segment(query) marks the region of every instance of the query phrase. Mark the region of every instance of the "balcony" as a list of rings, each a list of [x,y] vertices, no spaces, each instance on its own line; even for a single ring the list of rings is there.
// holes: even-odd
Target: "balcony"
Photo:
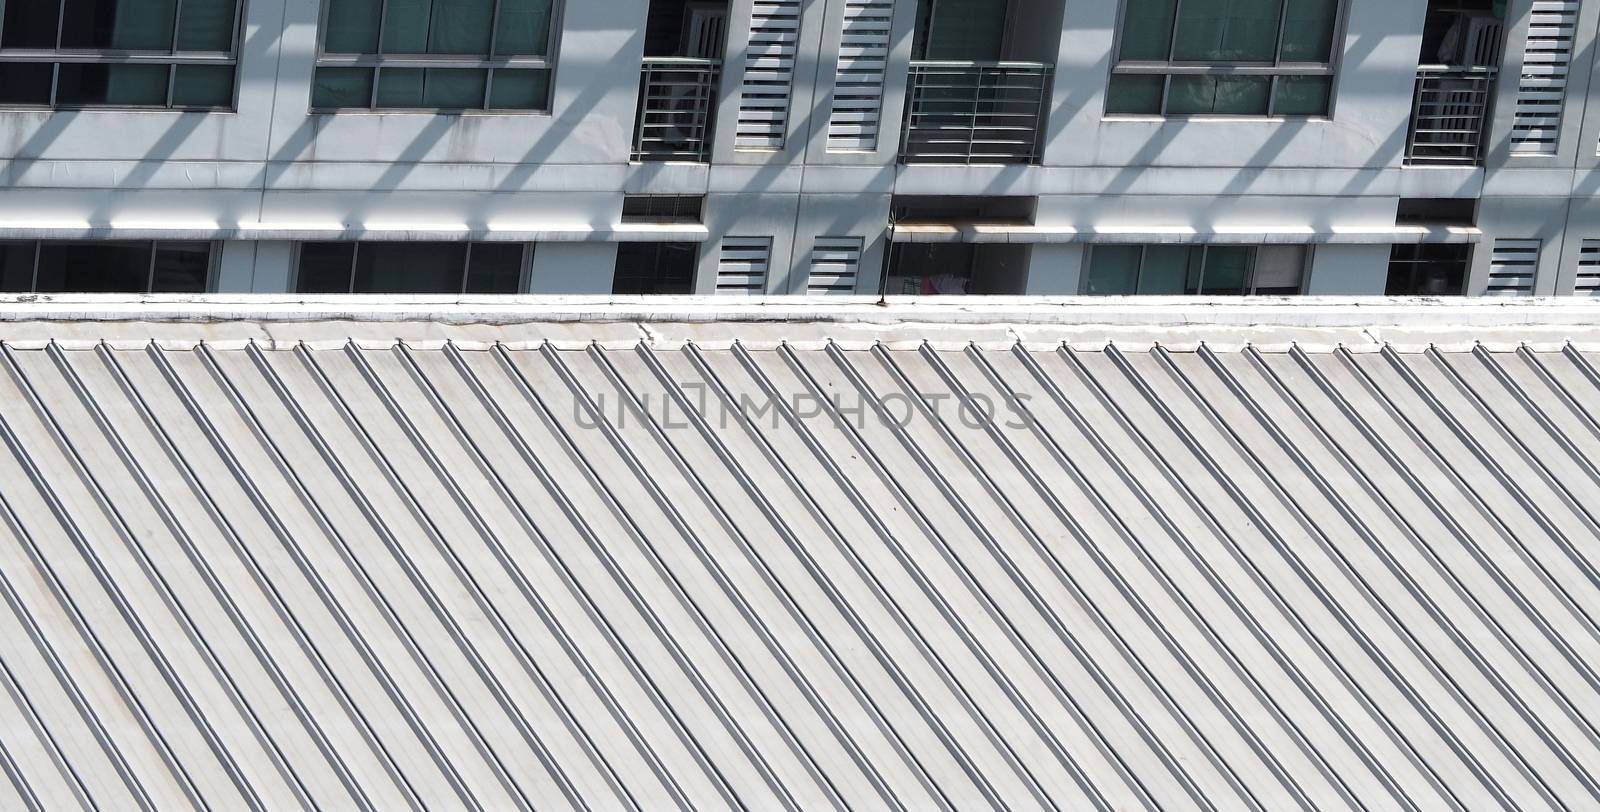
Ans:
[[[1030,164],[1038,161],[1051,84],[1052,65],[1028,62],[913,61],[910,69],[904,130],[900,154],[903,163],[970,164]]]
[[[1404,162],[1408,165],[1441,165],[1474,166],[1481,163],[1483,138],[1494,90],[1497,69],[1490,67],[1452,67],[1440,65],[1425,65],[1418,68],[1414,96],[1414,103]]]
[[[721,73],[721,60],[689,57],[648,57],[642,63],[640,90],[632,155],[633,161],[663,161],[710,162],[713,120]]]

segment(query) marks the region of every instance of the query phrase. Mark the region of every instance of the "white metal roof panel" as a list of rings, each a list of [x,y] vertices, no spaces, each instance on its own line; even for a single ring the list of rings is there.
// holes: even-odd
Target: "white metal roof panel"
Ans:
[[[186,321],[38,321],[17,310],[0,321],[0,800],[4,808],[1035,808],[1588,808],[1600,794],[1600,356],[1582,343],[1500,348],[1306,340],[1347,330],[1335,308],[1329,323],[1265,314],[1250,329],[1291,336],[1272,346],[1194,344],[957,342],[932,310],[892,324],[847,321],[853,343],[827,343],[828,323],[751,321],[576,324],[544,316],[489,327],[456,312],[433,322]],[[1576,312],[1535,309],[1455,333],[1557,329]],[[1445,329],[1446,312],[1424,308],[1381,329]],[[97,324],[117,345],[85,340]],[[606,342],[572,342],[586,328]]]

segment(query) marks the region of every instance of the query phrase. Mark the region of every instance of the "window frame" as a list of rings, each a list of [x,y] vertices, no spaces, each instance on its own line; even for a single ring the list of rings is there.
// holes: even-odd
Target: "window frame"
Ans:
[[[136,295],[202,295],[188,292],[154,291],[155,267],[159,246],[164,243],[208,243],[207,266],[204,284],[204,293],[215,293],[219,279],[222,242],[218,240],[168,240],[70,239],[34,239],[30,240],[0,240],[0,245],[20,243],[32,245],[33,251],[30,285],[27,293],[9,293],[0,295],[89,295],[95,291],[69,292],[42,292],[38,290],[41,250],[46,244],[63,245],[90,245],[100,243],[131,243],[149,246],[149,261],[147,265],[144,290]]]
[[[553,95],[557,80],[558,50],[564,27],[565,0],[551,0],[550,24],[543,56],[493,56],[501,4],[500,0],[493,0],[489,53],[481,58],[465,54],[437,54],[386,55],[382,53],[385,22],[390,0],[380,0],[377,53],[365,54],[331,53],[326,50],[327,18],[333,0],[319,0],[319,11],[309,110],[314,115],[411,114],[445,115],[550,116],[554,105]],[[377,101],[382,69],[387,68],[444,68],[486,70],[484,100],[486,106],[493,90],[494,69],[544,70],[547,74],[549,93],[544,107],[537,109],[408,107],[378,107]],[[319,107],[315,105],[315,73],[324,68],[366,68],[372,70],[372,86],[366,107]]]
[[[1250,243],[1240,244],[1228,243],[1194,243],[1177,245],[1189,249],[1200,248],[1199,265],[1201,269],[1200,288],[1204,289],[1204,270],[1209,249],[1213,247],[1224,248],[1244,247],[1251,249],[1250,262],[1250,290],[1241,294],[1206,294],[1202,293],[1162,294],[1139,293],[1139,284],[1145,273],[1145,259],[1149,248],[1170,245],[1161,243],[1097,243],[1088,245],[1080,281],[1079,294],[1086,296],[1109,296],[1113,295],[1136,296],[1162,295],[1175,296],[1304,296],[1309,281],[1316,248],[1315,244],[1303,243],[1287,244],[1294,247],[1303,249],[1298,287],[1294,293],[1267,294],[1258,292],[1256,269],[1260,249],[1284,244]],[[1139,260],[1135,275],[1132,294],[1097,294],[1090,291],[1095,251],[1102,247],[1126,247],[1131,245],[1140,249]]]
[[[513,242],[522,249],[516,293],[506,294],[467,293],[466,287],[469,280],[472,246],[479,243],[500,241],[474,240],[461,240],[467,247],[462,274],[461,290],[455,294],[358,293],[354,290],[360,246],[365,243],[387,243],[395,241],[373,240],[298,240],[293,243],[290,276],[288,290],[295,295],[313,296],[376,295],[498,296],[522,295],[528,292],[531,281],[532,262],[537,248],[537,242]],[[325,293],[321,294],[299,293],[302,248],[309,243],[324,244],[354,244],[351,258],[349,290],[344,293]],[[423,240],[418,243],[450,243],[445,240]]]
[[[1114,120],[1189,119],[1254,120],[1331,120],[1334,116],[1338,95],[1339,77],[1351,0],[1337,0],[1328,62],[1284,62],[1282,58],[1283,37],[1287,6],[1291,0],[1277,0],[1280,6],[1278,33],[1273,61],[1228,63],[1175,61],[1172,57],[1177,41],[1177,30],[1184,0],[1174,0],[1173,19],[1166,60],[1120,60],[1120,54],[1129,4],[1138,0],[1120,0],[1112,39],[1106,96],[1102,117]],[[1266,76],[1271,80],[1267,92],[1268,105],[1266,113],[1172,113],[1166,111],[1173,79],[1175,75],[1220,76]],[[1321,114],[1285,114],[1275,112],[1278,79],[1287,76],[1325,76],[1329,78],[1328,112]],[[1110,78],[1119,75],[1162,75],[1161,111],[1152,113],[1110,112]]]
[[[51,65],[50,101],[45,104],[0,103],[0,110],[125,111],[183,113],[236,113],[239,105],[242,34],[250,0],[232,0],[235,8],[229,51],[176,51],[183,0],[178,0],[174,16],[172,48],[166,51],[123,49],[7,49],[0,46],[0,63],[47,63]],[[166,101],[164,105],[80,104],[57,104],[62,64],[116,65],[121,64],[163,65],[167,67]],[[227,106],[174,106],[172,101],[178,65],[228,66],[233,70],[232,92]],[[55,39],[59,47],[66,13],[66,0],[62,0],[57,22]],[[31,0],[0,0],[0,37],[3,37],[5,9],[8,3]]]

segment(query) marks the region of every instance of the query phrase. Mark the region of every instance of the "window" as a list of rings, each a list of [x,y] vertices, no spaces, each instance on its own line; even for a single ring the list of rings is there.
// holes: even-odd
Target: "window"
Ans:
[[[1334,36],[1339,18],[1339,0],[1125,0],[1117,56],[1107,95],[1107,114],[1326,116],[1329,112],[1333,77]]]
[[[0,293],[202,293],[209,290],[216,245],[208,242],[93,241],[56,242],[47,241],[0,241]]]
[[[197,110],[232,109],[234,102],[239,0],[0,0],[0,105],[58,108],[113,107]]]
[[[631,242],[619,244],[612,293],[619,295],[675,294],[680,295],[693,293],[695,272],[698,256],[698,245],[693,243]]]
[[[549,108],[554,0],[325,0],[320,53],[311,102],[315,110],[372,109],[450,111],[537,111]]]
[[[697,195],[627,195],[624,199],[621,219],[623,223],[684,224],[698,224],[702,222],[702,213],[705,197]]]
[[[517,243],[332,242],[312,242],[300,244],[296,292],[308,294],[513,294],[521,292],[524,274],[531,252],[528,245]]]
[[[1397,244],[1392,247],[1385,292],[1389,296],[1413,295],[1446,296],[1463,294],[1471,256],[1471,244]]]
[[[1097,245],[1092,250],[1085,292],[1094,295],[1292,295],[1301,292],[1310,254],[1307,246],[1259,246]]]

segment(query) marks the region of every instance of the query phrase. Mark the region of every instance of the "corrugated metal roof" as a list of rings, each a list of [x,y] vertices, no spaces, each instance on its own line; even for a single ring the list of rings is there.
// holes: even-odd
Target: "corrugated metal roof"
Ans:
[[[3,343],[0,358],[0,808],[835,808],[1580,809],[1600,804],[1600,357],[1582,350],[1215,349],[769,345],[507,346],[365,341],[358,345]]]

